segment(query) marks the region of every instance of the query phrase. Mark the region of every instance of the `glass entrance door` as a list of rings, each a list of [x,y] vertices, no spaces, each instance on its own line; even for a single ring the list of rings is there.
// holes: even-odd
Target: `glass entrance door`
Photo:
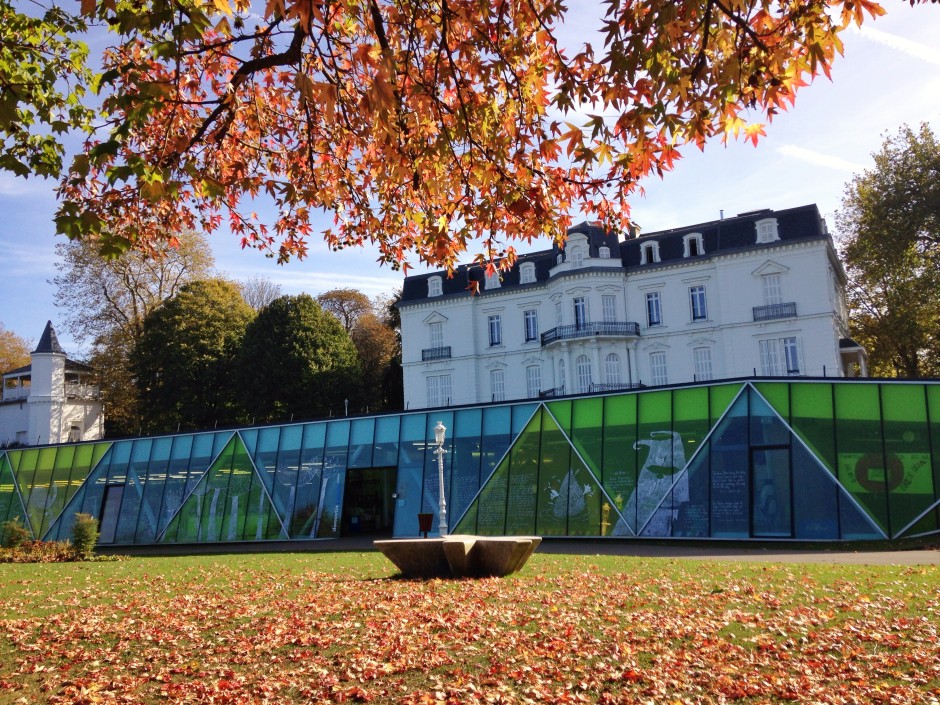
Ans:
[[[775,448],[752,449],[751,463],[752,473],[752,536],[757,537],[778,537],[793,538],[792,518],[792,495],[790,465],[790,448]]]

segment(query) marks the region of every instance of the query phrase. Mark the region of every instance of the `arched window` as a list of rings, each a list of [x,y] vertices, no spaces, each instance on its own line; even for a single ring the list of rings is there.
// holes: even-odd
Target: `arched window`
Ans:
[[[609,387],[614,388],[618,387],[622,385],[622,370],[620,357],[615,353],[611,353],[607,355],[605,362],[605,382]]]
[[[591,365],[589,358],[586,355],[582,355],[577,358],[576,363],[578,393],[585,393],[590,391],[592,382]]]
[[[556,386],[561,390],[560,393],[563,394],[565,393],[566,380],[566,374],[565,363],[564,359],[560,359],[558,368],[559,372],[559,378]]]

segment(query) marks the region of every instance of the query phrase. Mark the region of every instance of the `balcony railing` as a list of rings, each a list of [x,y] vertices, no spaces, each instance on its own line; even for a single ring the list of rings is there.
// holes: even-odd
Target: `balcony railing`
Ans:
[[[441,347],[422,349],[422,362],[431,361],[451,358],[451,346],[445,346]]]
[[[753,307],[753,318],[754,322],[786,318],[792,318],[796,317],[796,302],[787,302],[785,303],[773,304],[761,306]]]
[[[10,387],[4,388],[2,397],[4,401],[7,401],[19,399],[24,399],[28,397],[31,390],[31,386],[18,386],[16,387]]]
[[[65,384],[65,394],[67,398],[90,399],[100,399],[100,389],[98,385],[71,383]]]
[[[544,346],[560,340],[573,339],[600,336],[639,336],[639,324],[635,322],[593,322],[589,323],[559,326],[541,334],[541,345]]]

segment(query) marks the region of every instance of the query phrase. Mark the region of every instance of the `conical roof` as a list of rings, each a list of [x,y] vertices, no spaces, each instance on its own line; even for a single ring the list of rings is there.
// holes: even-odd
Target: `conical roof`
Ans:
[[[65,354],[58,340],[51,321],[48,321],[37,346],[33,353],[48,353]]]

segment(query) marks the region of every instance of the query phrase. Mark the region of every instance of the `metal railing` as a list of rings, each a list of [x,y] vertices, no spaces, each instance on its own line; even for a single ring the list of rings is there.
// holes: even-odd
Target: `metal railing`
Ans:
[[[593,383],[589,385],[588,389],[580,393],[598,393],[620,391],[640,388],[644,386],[640,383],[600,384]],[[552,389],[544,390],[539,393],[539,398],[545,399],[564,396],[568,393],[579,393],[574,390],[566,391],[566,387],[562,386]]]
[[[639,336],[639,324],[635,322],[591,322],[587,323],[561,326],[549,330],[541,334],[541,345],[546,345],[561,340],[600,336]]]
[[[65,385],[65,394],[66,398],[96,399],[100,398],[100,390],[99,386],[86,384],[71,383]]]
[[[785,318],[792,318],[796,317],[796,302],[787,302],[785,303],[773,304],[761,306],[757,306],[752,308],[754,322]]]
[[[434,348],[422,349],[422,361],[431,361],[451,358],[451,346],[446,346],[442,347],[438,347]]]

